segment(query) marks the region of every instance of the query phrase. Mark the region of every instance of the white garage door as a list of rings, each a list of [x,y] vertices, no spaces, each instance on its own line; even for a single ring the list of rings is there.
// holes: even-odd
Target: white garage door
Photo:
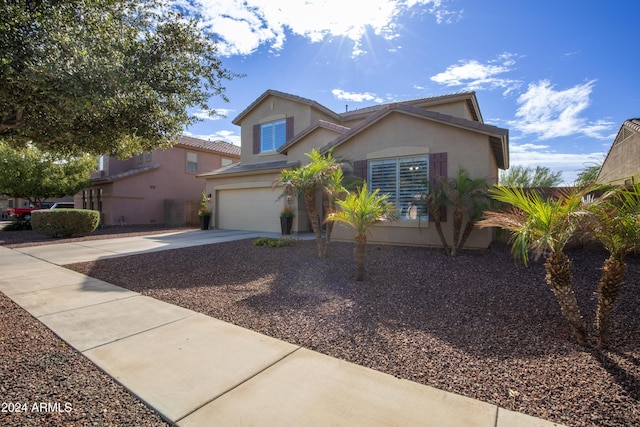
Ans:
[[[281,193],[279,190],[274,190],[270,188],[257,188],[218,190],[218,201],[217,212],[218,228],[223,229],[274,232],[281,232],[279,214],[283,205],[283,200],[277,200]]]

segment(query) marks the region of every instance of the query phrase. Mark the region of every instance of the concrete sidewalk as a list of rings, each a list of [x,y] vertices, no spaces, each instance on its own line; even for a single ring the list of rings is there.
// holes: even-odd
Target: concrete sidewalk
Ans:
[[[50,245],[12,250],[0,246],[0,290],[29,312],[59,336],[170,421],[182,426],[263,426],[286,425],[315,426],[337,425],[396,426],[552,426],[556,424],[395,377],[317,353],[180,307],[165,303],[84,275],[62,268],[62,264],[116,256],[256,237],[256,233],[208,231]]]

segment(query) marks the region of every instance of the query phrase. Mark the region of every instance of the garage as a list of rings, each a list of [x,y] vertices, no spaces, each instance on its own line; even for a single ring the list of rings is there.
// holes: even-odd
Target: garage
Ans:
[[[280,233],[280,222],[279,215],[283,205],[283,200],[277,200],[281,193],[277,190],[273,191],[271,187],[257,188],[227,189],[217,191],[217,228],[223,229],[274,232]]]

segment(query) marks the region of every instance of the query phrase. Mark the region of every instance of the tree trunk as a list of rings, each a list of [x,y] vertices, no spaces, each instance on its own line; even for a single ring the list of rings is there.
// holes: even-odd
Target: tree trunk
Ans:
[[[325,226],[326,228],[324,251],[324,257],[328,257],[328,253],[331,236],[334,223],[333,221],[328,221]]]
[[[604,263],[602,275],[598,285],[598,297],[596,313],[596,332],[598,341],[597,344],[598,348],[606,347],[608,343],[608,328],[612,310],[617,298],[624,279],[625,265],[623,261],[610,256]]]
[[[366,234],[362,233],[358,233],[355,237],[355,246],[354,250],[356,263],[356,281],[360,281],[364,280],[365,270],[365,256],[366,238]]]
[[[475,221],[471,219],[467,222],[462,237],[458,245],[458,251],[462,250],[468,238],[473,230],[475,225]]]
[[[321,230],[318,220],[317,212],[316,207],[316,191],[309,191],[304,193],[305,202],[307,207],[307,211],[312,228],[316,238],[318,254],[319,258],[322,258],[324,253],[323,248]]]
[[[325,225],[325,235],[324,254],[324,258],[328,257],[328,253],[331,236],[334,223],[333,221],[328,221]],[[325,213],[327,216],[333,211],[333,207],[329,202],[329,197],[325,193],[323,196],[323,204]]]
[[[439,209],[434,209],[431,213],[435,226],[437,232],[442,244],[444,250],[447,255],[449,254],[449,248],[445,237],[442,229],[440,212]]]
[[[458,244],[460,233],[462,227],[463,213],[461,207],[456,207],[453,216],[453,240],[451,250],[451,256],[456,256],[457,254]]]
[[[579,344],[584,345],[586,341],[584,322],[579,308],[577,302],[573,288],[573,283],[571,271],[571,263],[567,256],[561,252],[551,252],[548,256],[545,263],[546,275],[546,279],[547,283],[551,288],[560,306],[561,311],[563,315],[569,322]]]

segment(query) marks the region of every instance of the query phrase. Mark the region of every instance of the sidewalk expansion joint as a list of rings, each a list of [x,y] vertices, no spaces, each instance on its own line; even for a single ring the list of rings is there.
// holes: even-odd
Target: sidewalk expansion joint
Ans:
[[[288,358],[298,351],[304,347],[298,346],[298,347],[273,362],[249,377],[235,385],[213,397],[184,415],[178,419],[174,421],[176,424],[199,410],[223,396],[231,392],[246,383],[250,381],[279,363]]]
[[[84,353],[116,342],[136,336],[151,331],[158,329],[189,318],[194,316],[198,314],[194,312],[193,313],[177,319],[164,323],[155,326],[150,328],[133,333],[129,335],[120,337],[111,341],[100,344],[93,347],[82,350],[81,353],[85,354]]]
[[[115,301],[121,301],[132,298],[142,296],[144,295],[137,293],[133,295],[126,296],[112,300],[103,301],[68,309],[58,311],[50,313],[43,314],[39,316],[33,316],[37,319],[41,319],[48,316],[57,315],[63,313],[71,312],[91,307],[94,307],[114,302]],[[61,288],[75,286],[73,285],[66,285],[60,287],[43,289],[46,290],[57,289]],[[26,292],[18,295],[23,295],[31,292]],[[33,292],[39,292],[40,290],[36,291],[30,291]],[[22,308],[26,311],[29,310]]]

